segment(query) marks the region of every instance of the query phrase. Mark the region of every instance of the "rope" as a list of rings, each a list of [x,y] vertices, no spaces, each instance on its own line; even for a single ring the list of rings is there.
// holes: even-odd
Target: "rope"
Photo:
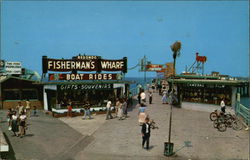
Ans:
[[[139,63],[134,66],[135,67],[128,68],[128,70],[130,70],[134,69],[139,66]]]

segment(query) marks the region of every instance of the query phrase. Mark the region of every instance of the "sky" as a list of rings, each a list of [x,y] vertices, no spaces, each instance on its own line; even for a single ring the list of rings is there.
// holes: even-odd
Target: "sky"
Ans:
[[[125,56],[128,57],[128,68],[134,67],[145,54],[148,60],[155,64],[163,64],[173,61],[170,45],[177,41],[181,41],[182,45],[181,54],[177,59],[176,64],[176,72],[180,73],[193,64],[195,60],[195,53],[198,52],[203,56],[207,56],[207,61],[205,64],[205,73],[209,74],[213,71],[232,76],[249,76],[249,10],[248,1],[148,1],[48,1],[1,1],[1,59],[8,61],[21,61],[23,67],[34,70],[41,74],[42,72],[42,56],[46,55],[50,58],[69,58],[79,54],[98,55],[106,59],[120,59]],[[143,77],[144,73],[138,72],[139,67],[132,70],[128,70],[127,77]],[[147,76],[155,76],[155,72],[149,72]]]

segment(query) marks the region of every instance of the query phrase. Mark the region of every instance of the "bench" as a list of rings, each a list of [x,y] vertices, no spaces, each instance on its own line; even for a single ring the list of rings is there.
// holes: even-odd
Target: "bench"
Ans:
[[[9,151],[9,147],[8,143],[7,143],[3,133],[0,128],[0,152],[8,152]]]

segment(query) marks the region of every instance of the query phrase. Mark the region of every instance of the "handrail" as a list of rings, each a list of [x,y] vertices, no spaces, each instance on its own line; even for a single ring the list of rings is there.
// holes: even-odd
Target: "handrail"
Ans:
[[[250,109],[249,109],[243,105],[239,102],[237,102],[236,107],[236,115],[239,115],[243,117],[245,122],[249,127],[250,124],[250,114],[249,116],[250,112]]]
[[[135,96],[139,94],[139,90],[137,85],[136,87],[130,89],[130,91],[133,97],[134,96]],[[146,90],[147,88],[147,83],[143,83],[145,84],[140,84],[142,85],[142,89]]]

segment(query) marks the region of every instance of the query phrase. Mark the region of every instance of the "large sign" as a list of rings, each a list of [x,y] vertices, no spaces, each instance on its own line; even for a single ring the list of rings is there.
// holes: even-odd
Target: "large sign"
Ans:
[[[43,56],[43,63],[42,61],[43,67],[43,73],[47,73],[49,71],[63,72],[74,71],[99,71],[97,72],[106,71],[121,71],[124,73],[128,72],[127,71],[127,59],[125,56],[123,59],[117,60],[96,59],[93,57],[90,59],[49,59],[45,56]]]
[[[152,64],[148,64],[150,65],[146,65],[146,70],[149,71],[158,71],[162,70],[163,66],[164,65]]]
[[[22,74],[22,67],[21,62],[10,62],[6,61],[5,63],[5,67],[4,67],[6,75],[7,74]]]
[[[58,86],[58,90],[91,90],[95,89],[93,90],[104,89],[113,89],[113,84],[74,84],[70,85],[60,85]]]
[[[79,73],[81,74],[49,74],[49,79],[50,81],[57,80],[120,80],[122,78],[121,74],[114,74],[106,73],[94,74],[96,73],[90,74],[85,74]]]

